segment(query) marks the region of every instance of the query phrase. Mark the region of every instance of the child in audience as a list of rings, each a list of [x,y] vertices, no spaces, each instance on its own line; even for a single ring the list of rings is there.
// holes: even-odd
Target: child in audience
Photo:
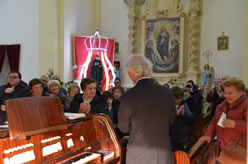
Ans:
[[[180,150],[185,151],[187,150],[188,140],[188,124],[192,122],[193,118],[193,115],[189,108],[187,104],[183,99],[184,94],[182,89],[179,87],[176,86],[171,89],[173,95],[175,99],[176,109],[176,115],[174,123],[170,127],[170,136],[172,148],[172,151],[175,151]]]

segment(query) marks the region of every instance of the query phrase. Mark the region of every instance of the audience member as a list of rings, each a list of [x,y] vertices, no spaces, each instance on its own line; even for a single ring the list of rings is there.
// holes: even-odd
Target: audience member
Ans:
[[[42,80],[43,86],[43,95],[48,95],[49,89],[48,91],[48,87],[49,77],[46,75],[41,75],[40,78],[41,82]]]
[[[180,87],[176,86],[172,88],[171,87],[172,94],[173,94],[176,106],[176,115],[174,123],[170,126],[170,140],[171,138],[172,151],[176,151],[178,150],[185,151],[187,150],[188,140],[188,124],[192,122],[193,120],[193,115],[190,110],[187,104],[183,99],[184,94],[182,89]]]
[[[70,108],[70,112],[75,113],[82,112],[87,114],[90,113],[102,113],[107,114],[108,112],[105,107],[106,107],[106,104],[104,100],[101,95],[95,93],[97,92],[96,87],[97,83],[94,79],[90,78],[83,78],[80,84],[81,89],[83,92],[83,94],[79,93],[75,95],[73,100],[71,102]]]
[[[48,84],[49,93],[47,94],[51,97],[58,97],[61,101],[64,111],[64,112],[68,112],[69,111],[70,103],[70,102],[67,96],[65,95],[64,94],[60,89],[61,87],[60,82],[57,80],[50,80]]]
[[[207,94],[207,102],[211,103],[211,111],[210,109],[211,113],[210,114],[211,118],[214,117],[215,111],[216,111],[216,107],[223,102],[225,98],[224,95],[224,90],[221,85],[221,82],[219,78],[216,78],[214,81],[214,86],[215,86],[212,91],[212,89],[208,89]]]
[[[112,93],[114,100],[114,101],[118,101],[120,97],[124,92],[124,88],[120,86],[117,86],[112,88]]]
[[[202,103],[203,97],[199,90],[197,85],[194,84],[194,81],[190,80],[187,83],[187,84],[186,88],[187,86],[190,90],[190,93],[192,97],[194,100],[194,113],[193,113],[195,117],[196,117],[201,114]]]
[[[193,115],[193,113],[195,113],[194,109],[195,110],[194,104],[195,106],[194,101],[194,100],[190,93],[190,89],[188,87],[184,87],[183,90],[183,95],[184,93],[183,98],[183,100],[186,101],[187,104],[189,108]]]
[[[79,84],[74,83],[70,84],[70,86],[68,88],[68,97],[71,102],[76,94],[80,93],[80,87],[77,85]]]
[[[50,80],[55,80],[59,81],[60,85],[60,88],[61,92],[65,95],[67,95],[67,92],[65,88],[63,88],[63,83],[58,76],[58,75],[55,74],[51,76]]]
[[[27,84],[23,81],[22,82],[22,77],[20,72],[14,71],[12,71],[8,73],[8,83],[4,85],[0,86],[0,94],[1,104],[0,117],[0,122],[4,122],[7,120],[6,113],[5,101],[9,99],[24,97],[25,97],[29,96],[29,92],[27,88]]]
[[[43,92],[43,84],[41,80],[36,78],[32,79],[31,81],[29,81],[28,87],[29,93],[30,91],[31,96],[42,96]]]
[[[108,112],[108,116],[111,118],[113,125],[115,125],[116,127],[117,123],[117,117],[118,109],[115,108],[112,103],[113,103],[113,97],[111,93],[112,92],[106,91],[105,90],[102,94],[102,96],[104,99],[106,103],[106,107]]]
[[[150,77],[152,70],[152,65],[149,60],[142,56],[135,56],[130,56],[126,65],[129,76],[135,85],[135,86],[124,93],[120,99],[120,107],[118,115],[118,126],[121,131],[125,133],[130,132],[127,148],[127,158],[126,160],[128,164],[149,164],[153,163],[160,164],[173,164],[173,159],[169,136],[169,124],[173,122],[175,115],[175,104],[170,90],[154,82]]]
[[[209,143],[217,134],[217,145],[216,156],[219,156],[219,151],[223,149],[223,148],[229,141],[233,141],[238,143],[246,149],[247,143],[247,114],[248,100],[244,94],[245,86],[242,80],[239,80],[235,78],[229,78],[223,82],[223,85],[225,93],[225,100],[221,104],[217,106],[216,112],[207,129],[205,135],[200,138],[201,141],[205,141]]]
[[[117,86],[121,86],[121,79],[120,78],[116,78],[114,81],[114,84],[117,88]]]

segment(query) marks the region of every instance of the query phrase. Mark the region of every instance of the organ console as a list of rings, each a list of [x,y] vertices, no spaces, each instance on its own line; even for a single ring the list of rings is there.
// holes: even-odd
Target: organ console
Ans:
[[[88,115],[85,117],[74,120],[67,120],[64,114],[62,106],[59,99],[47,97],[29,97],[27,98],[11,99],[6,102],[7,115],[8,119],[8,128],[4,129],[0,129],[0,163],[8,164],[19,163],[41,163],[48,164],[61,163],[59,164],[74,163],[120,163],[122,159],[122,150],[117,136],[109,119],[105,115],[97,114]],[[108,159],[103,152],[109,152]]]

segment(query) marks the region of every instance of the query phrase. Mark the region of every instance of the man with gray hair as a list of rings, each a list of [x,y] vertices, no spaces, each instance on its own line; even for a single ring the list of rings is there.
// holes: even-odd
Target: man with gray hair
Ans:
[[[122,95],[120,99],[120,107],[118,115],[118,126],[121,131],[125,133],[130,133],[130,136],[128,140],[127,153],[127,164],[172,164],[173,160],[169,135],[169,125],[172,124],[175,116],[175,105],[173,96],[169,89],[154,82],[150,77],[152,70],[152,65],[149,60],[142,56],[130,56],[126,65],[129,76],[135,85],[135,86]]]

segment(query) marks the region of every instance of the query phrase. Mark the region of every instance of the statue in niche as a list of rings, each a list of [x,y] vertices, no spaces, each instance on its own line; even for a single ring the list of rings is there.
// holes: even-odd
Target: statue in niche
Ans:
[[[214,71],[214,69],[212,66],[210,70],[209,64],[205,64],[204,67],[204,69],[202,73],[202,88],[204,91],[204,93],[207,93],[207,89],[210,88],[211,88],[213,80],[214,74],[213,69]]]

